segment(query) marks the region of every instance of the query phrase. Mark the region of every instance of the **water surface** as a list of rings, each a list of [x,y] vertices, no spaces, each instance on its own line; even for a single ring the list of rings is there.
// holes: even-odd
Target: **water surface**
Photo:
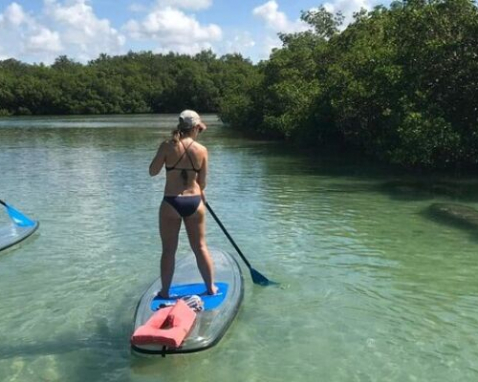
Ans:
[[[159,240],[157,236],[157,213],[165,176],[149,178],[147,168],[159,142],[168,135],[177,117],[159,116],[0,118],[0,197],[42,222],[38,233],[21,245],[0,253],[0,381],[179,381],[311,381],[477,381],[478,369],[478,231],[434,219],[427,211],[432,203],[454,202],[478,209],[478,179],[442,179],[396,175],[387,170],[338,157],[299,155],[277,143],[248,140],[221,126],[215,116],[205,116],[210,128],[199,138],[210,150],[210,176],[207,194],[210,203],[254,267],[270,279],[281,283],[279,287],[262,287],[253,284],[245,267],[246,290],[244,303],[232,327],[217,346],[202,353],[147,360],[130,354],[129,341],[135,306],[144,289],[157,277],[159,270]],[[208,226],[208,244],[235,252],[211,217]],[[187,255],[187,244],[182,231],[179,256]]]

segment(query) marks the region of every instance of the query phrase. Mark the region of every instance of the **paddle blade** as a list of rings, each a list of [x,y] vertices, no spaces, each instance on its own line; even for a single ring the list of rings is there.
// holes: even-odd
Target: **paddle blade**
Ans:
[[[269,280],[263,275],[256,270],[252,268],[250,268],[250,271],[252,279],[254,283],[263,286],[265,286],[277,284],[278,283]]]
[[[30,219],[23,214],[19,211],[13,208],[12,206],[5,204],[6,209],[9,216],[13,221],[15,224],[21,227],[30,227],[35,225],[35,222]]]

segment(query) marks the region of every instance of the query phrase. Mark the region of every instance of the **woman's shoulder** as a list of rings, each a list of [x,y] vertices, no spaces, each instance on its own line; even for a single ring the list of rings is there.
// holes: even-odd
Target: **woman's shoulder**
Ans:
[[[174,148],[177,144],[174,140],[170,139],[165,139],[167,140],[162,141],[161,146],[162,147],[165,149],[169,149]]]
[[[195,141],[193,146],[194,146],[195,151],[202,153],[207,154],[207,150],[206,146],[205,146],[200,143],[196,141]]]

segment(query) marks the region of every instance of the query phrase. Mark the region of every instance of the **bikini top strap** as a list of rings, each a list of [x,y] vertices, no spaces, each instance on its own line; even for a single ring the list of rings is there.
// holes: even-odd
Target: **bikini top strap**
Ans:
[[[186,153],[190,161],[192,168],[195,172],[199,172],[200,170],[200,169],[198,170],[195,168],[193,160],[190,154],[188,149],[189,149],[190,146],[195,142],[193,141],[188,147],[186,150],[185,148],[185,153]],[[184,148],[184,143],[183,146]]]
[[[177,161],[173,166],[169,167],[171,170],[175,168],[187,153],[188,148],[195,142],[193,141],[189,144],[187,148],[185,146],[183,142],[181,141],[180,141],[182,145],[185,150]],[[189,153],[188,156],[189,158]]]

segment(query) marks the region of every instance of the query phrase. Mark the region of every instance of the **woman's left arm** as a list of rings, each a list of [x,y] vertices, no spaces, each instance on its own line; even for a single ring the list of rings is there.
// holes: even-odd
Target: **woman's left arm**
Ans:
[[[158,149],[156,154],[151,163],[149,167],[149,172],[150,176],[154,176],[159,174],[162,168],[165,163],[166,157],[167,143],[163,142]]]

